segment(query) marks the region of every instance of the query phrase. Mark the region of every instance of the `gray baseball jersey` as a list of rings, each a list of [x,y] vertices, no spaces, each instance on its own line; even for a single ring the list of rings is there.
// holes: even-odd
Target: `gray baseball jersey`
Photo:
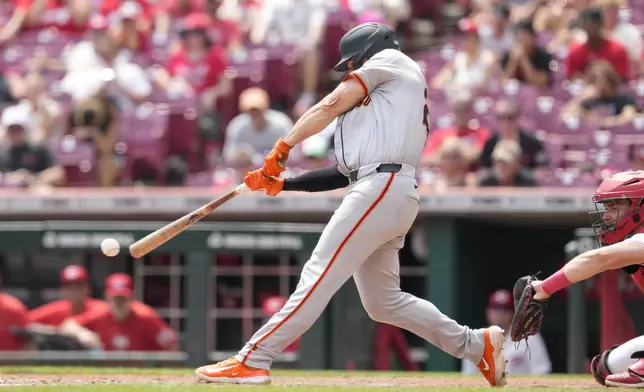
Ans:
[[[339,117],[335,134],[335,154],[340,170],[346,174],[350,171],[372,164],[389,163],[403,163],[416,167],[419,163],[429,130],[429,112],[426,101],[427,93],[424,77],[418,64],[400,51],[388,49],[375,55],[360,68],[347,76],[356,78],[364,89],[367,96],[360,105]]]
[[[336,155],[340,169],[346,174],[358,169],[357,178],[350,186],[342,202],[325,228],[309,260],[304,266],[299,283],[287,302],[246,344],[235,357],[241,362],[255,368],[268,369],[278,354],[308,329],[320,315],[336,291],[353,276],[365,310],[374,320],[407,329],[454,356],[479,363],[486,345],[483,330],[473,330],[460,324],[441,313],[432,303],[400,291],[398,252],[418,213],[420,200],[416,187],[416,170],[428,133],[428,109],[426,105],[426,85],[418,65],[403,53],[393,50],[385,50],[375,55],[349,77],[355,77],[362,85],[367,95],[361,104],[340,117],[335,133]],[[387,163],[400,164],[399,172],[379,172],[378,165]]]

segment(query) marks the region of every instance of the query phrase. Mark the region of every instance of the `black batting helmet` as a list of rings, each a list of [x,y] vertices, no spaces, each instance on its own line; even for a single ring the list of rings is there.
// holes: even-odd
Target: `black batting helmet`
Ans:
[[[339,50],[342,58],[334,68],[337,71],[348,71],[348,61],[353,59],[353,65],[354,69],[358,69],[370,58],[374,55],[386,49],[392,49],[401,50],[394,32],[382,24],[374,22],[369,22],[358,25],[346,33],[340,41]]]

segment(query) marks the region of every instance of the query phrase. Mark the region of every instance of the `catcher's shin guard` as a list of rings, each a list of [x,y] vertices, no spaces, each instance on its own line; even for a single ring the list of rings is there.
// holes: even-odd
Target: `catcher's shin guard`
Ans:
[[[596,381],[603,386],[607,385],[605,381],[608,376],[612,374],[609,368],[607,363],[609,354],[619,345],[616,345],[605,351],[601,354],[596,355],[591,362],[591,372]]]

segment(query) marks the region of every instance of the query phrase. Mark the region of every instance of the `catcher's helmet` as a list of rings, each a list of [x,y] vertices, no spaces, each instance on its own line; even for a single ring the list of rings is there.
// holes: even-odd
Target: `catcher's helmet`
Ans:
[[[601,245],[610,245],[621,241],[633,234],[644,224],[644,171],[629,171],[617,173],[603,181],[593,196],[592,200],[598,211],[590,213],[592,225]],[[626,202],[621,207],[617,205],[620,200]]]
[[[334,68],[337,71],[349,71],[348,61],[353,59],[353,65],[354,69],[358,69],[370,58],[374,55],[386,49],[392,49],[401,50],[394,32],[382,24],[374,22],[369,22],[358,25],[346,33],[340,41],[339,50],[342,58]]]

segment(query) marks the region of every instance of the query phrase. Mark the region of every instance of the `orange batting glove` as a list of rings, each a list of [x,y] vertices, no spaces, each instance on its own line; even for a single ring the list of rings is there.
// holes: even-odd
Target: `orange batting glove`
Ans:
[[[248,187],[250,189],[254,191],[257,190],[266,190],[266,194],[271,196],[275,196],[279,194],[283,189],[284,179],[279,177],[269,176],[263,173],[261,169],[259,169],[254,171],[247,173],[244,178],[244,182]]]
[[[265,157],[264,161],[264,165],[262,169],[263,173],[269,176],[278,176],[286,170],[286,160],[288,159],[289,153],[293,146],[288,145],[283,139],[279,139],[276,143],[272,151]]]

